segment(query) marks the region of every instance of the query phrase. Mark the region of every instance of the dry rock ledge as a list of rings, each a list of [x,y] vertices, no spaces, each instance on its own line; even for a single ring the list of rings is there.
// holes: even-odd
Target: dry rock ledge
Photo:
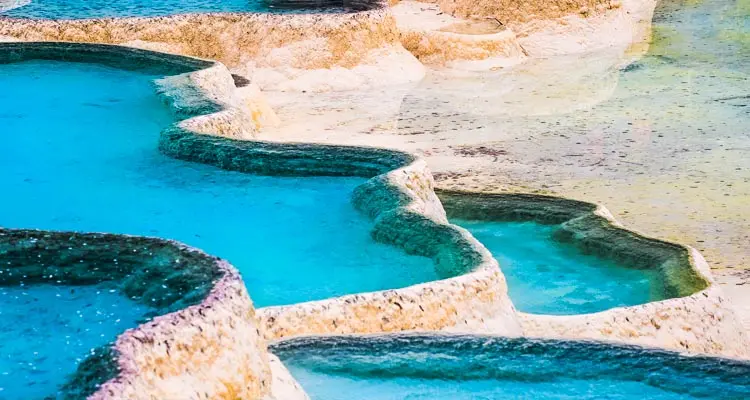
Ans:
[[[620,226],[603,207],[554,197],[451,192],[435,193],[433,179],[424,161],[408,153],[384,149],[314,144],[276,143],[251,140],[257,127],[227,68],[220,63],[118,46],[48,42],[44,43],[0,43],[0,63],[37,59],[95,62],[126,69],[148,69],[168,76],[158,82],[161,94],[176,111],[190,117],[161,133],[159,150],[173,157],[255,174],[357,176],[372,178],[355,190],[352,204],[374,220],[373,236],[378,240],[433,259],[442,280],[386,291],[359,294],[287,306],[255,309],[236,270],[221,260],[172,241],[120,235],[0,230],[0,258],[6,260],[2,284],[17,284],[11,277],[26,276],[24,282],[43,282],[50,276],[67,284],[89,284],[112,279],[127,293],[149,298],[157,292],[148,282],[167,282],[176,289],[158,295],[162,315],[120,336],[111,350],[104,349],[85,361],[66,389],[72,398],[85,393],[96,399],[185,397],[185,393],[211,398],[306,398],[281,364],[266,352],[265,341],[306,335],[420,331],[442,331],[605,340],[732,357],[750,357],[750,346],[699,253],[692,248],[646,237]],[[563,223],[559,237],[603,256],[626,260],[636,258],[661,272],[667,300],[588,315],[558,317],[518,314],[508,297],[506,283],[498,265],[487,249],[465,230],[449,223],[446,210],[453,216],[489,219],[522,218]],[[117,259],[118,263],[96,262]]]
[[[321,91],[340,90],[419,81],[425,74],[423,65],[401,46],[395,21],[386,4],[374,1],[357,8],[365,11],[346,13],[311,14],[235,13],[204,13],[173,15],[169,16],[56,20],[0,17],[0,37],[5,36],[24,41],[56,41],[119,44],[215,60],[249,78],[263,90]]]
[[[425,66],[456,68],[460,70],[484,70],[501,68],[518,63],[528,58],[591,51],[597,48],[628,45],[647,32],[656,0],[585,0],[557,1],[479,0],[395,1],[393,6],[379,0],[350,3],[357,12],[318,14],[226,13],[202,13],[152,17],[135,17],[57,20],[0,17],[0,37],[26,41],[59,41],[116,44],[216,60],[249,79],[263,90],[320,92],[371,88],[417,82],[425,76]],[[0,0],[0,11],[24,4],[24,0]]]
[[[393,6],[392,11],[396,19],[403,45],[426,65],[462,70],[495,70],[516,64],[530,58],[589,52],[606,48],[625,48],[648,34],[652,15],[656,4],[656,0],[626,0],[622,1],[600,0],[542,1],[494,0],[490,1],[448,0],[425,1],[405,0]]]

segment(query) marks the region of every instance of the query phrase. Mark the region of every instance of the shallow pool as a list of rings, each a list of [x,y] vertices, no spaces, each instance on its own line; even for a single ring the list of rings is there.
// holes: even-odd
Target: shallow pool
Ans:
[[[0,227],[125,233],[176,239],[228,260],[240,270],[257,307],[287,304],[353,293],[395,288],[437,279],[431,259],[406,255],[397,248],[372,241],[370,234],[371,222],[353,208],[350,202],[351,190],[365,180],[358,178],[305,178],[267,177],[224,171],[217,168],[170,159],[157,151],[158,132],[176,120],[155,94],[150,76],[95,65],[41,61],[0,65],[0,138],[0,182],[6,195],[0,197]]]
[[[646,269],[630,268],[638,266],[625,266],[591,255],[584,255],[572,245],[553,240],[553,235],[557,225],[544,225],[531,222],[492,222],[452,220],[452,222],[467,229],[492,252],[508,282],[510,296],[518,310],[531,313],[564,315],[597,312],[615,307],[641,304],[663,299],[658,271]]]
[[[129,0],[121,1],[99,0],[32,0],[28,2],[18,0],[18,7],[0,14],[11,17],[51,19],[72,19],[122,17],[145,17],[195,13],[238,12],[288,12],[292,11],[303,12],[343,12],[349,10],[345,1],[327,0],[310,1],[304,0],[224,0],[220,1],[202,0]]]
[[[38,285],[26,287],[0,287],[0,399],[33,399],[51,397],[67,380],[67,376],[75,371],[78,364],[99,347],[111,342],[122,332],[135,326],[152,309],[128,299],[106,285],[84,286],[64,286]]]
[[[341,400],[354,398],[364,400],[424,400],[575,399],[647,399],[668,400],[701,398],[708,399],[745,399],[750,397],[750,363],[703,357],[683,357],[671,352],[646,350],[641,348],[589,343],[461,336],[381,336],[368,338],[349,338],[339,337],[293,340],[272,346],[271,350],[280,357],[313,400]]]

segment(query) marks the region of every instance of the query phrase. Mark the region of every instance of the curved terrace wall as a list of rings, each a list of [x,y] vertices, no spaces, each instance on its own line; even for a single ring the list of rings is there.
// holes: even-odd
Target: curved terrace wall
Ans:
[[[160,140],[160,151],[179,159],[205,163],[235,171],[277,175],[376,176],[355,190],[353,201],[355,207],[376,220],[372,236],[377,240],[400,247],[410,254],[418,254],[432,258],[439,274],[444,280],[398,289],[345,296],[333,299],[259,309],[258,314],[268,339],[317,334],[367,333],[412,330],[452,330],[464,332],[493,332],[514,336],[521,333],[514,309],[508,297],[505,280],[490,253],[465,230],[448,223],[441,205],[434,193],[434,182],[424,162],[408,154],[384,149],[308,144],[287,144],[253,141],[236,141],[215,136],[197,135],[180,127],[164,132]]]
[[[661,270],[668,300],[606,311],[588,316],[558,317],[530,315],[516,312],[507,296],[506,282],[490,252],[466,231],[448,222],[441,201],[435,196],[433,179],[424,162],[409,154],[385,149],[308,144],[237,141],[177,129],[164,132],[159,149],[173,157],[215,165],[226,169],[263,174],[375,176],[354,191],[353,204],[376,221],[372,237],[399,246],[409,253],[432,257],[442,280],[401,289],[353,295],[301,304],[259,309],[259,315],[268,339],[317,334],[344,334],[417,330],[434,330],[609,340],[732,356],[750,355],[750,346],[700,256],[694,249],[646,237],[621,227],[603,207],[569,200],[528,195],[502,198],[494,195],[477,195],[474,202],[456,206],[447,193],[442,193],[442,201],[452,213],[459,209],[488,218],[510,212],[524,214],[530,219],[565,222],[559,237],[604,256],[624,259],[635,257]],[[517,325],[516,314],[521,317],[521,327]]]
[[[263,398],[305,399],[306,395],[275,357],[267,353],[254,308],[241,278],[236,270],[224,261],[177,242],[163,239],[99,233],[57,232],[0,228],[0,256],[4,261],[0,278],[0,285],[37,284],[89,285],[109,281],[127,296],[157,309],[155,318],[120,335],[112,347],[100,349],[83,361],[63,391],[65,398],[119,399],[128,398],[239,398],[256,399]],[[97,63],[128,70],[139,70],[162,74],[181,74],[199,70],[198,77],[220,76],[231,81],[231,76],[221,64],[197,59],[114,46],[62,43],[1,43],[0,48],[0,64],[37,59]],[[218,91],[211,100],[197,96],[183,96],[183,102],[202,112],[216,111],[217,118],[228,125],[242,126],[244,112],[233,107],[233,99]],[[213,89],[227,87],[214,82]],[[228,110],[234,116],[227,119]]]
[[[519,313],[525,336],[552,338],[607,340],[687,351],[737,357],[750,357],[750,345],[730,306],[711,276],[710,269],[698,251],[690,247],[649,237],[623,227],[603,206],[589,203],[546,196],[522,194],[489,194],[454,191],[440,191],[439,196],[449,215],[458,218],[491,221],[531,221],[562,225],[555,235],[556,240],[572,244],[584,252],[626,264],[643,266],[659,271],[665,300],[634,306],[616,308],[597,313],[568,316],[556,316]]]
[[[155,398],[183,398],[187,396],[218,398],[259,398],[270,393],[271,374],[268,354],[256,323],[254,309],[238,272],[222,260],[176,242],[162,239],[106,234],[0,229],[0,257],[4,261],[0,278],[0,285],[35,284],[89,285],[111,280],[128,297],[157,308],[159,316],[119,336],[111,349],[100,349],[82,363],[63,391],[65,398],[78,399],[89,396],[93,399],[141,398],[145,395]]]
[[[354,206],[375,219],[374,238],[402,248],[409,253],[433,258],[438,274],[446,280],[399,289],[354,295],[294,305],[262,308],[258,313],[267,339],[275,339],[289,336],[334,333],[364,333],[411,330],[447,330],[493,332],[510,335],[521,334],[520,325],[508,296],[505,280],[490,253],[465,230],[449,223],[433,189],[434,181],[424,162],[407,153],[384,149],[297,143],[287,144],[247,140],[239,141],[226,138],[242,136],[233,131],[234,104],[224,99],[230,98],[232,89],[219,81],[228,82],[226,73],[214,67],[176,77],[168,77],[158,81],[159,90],[174,108],[185,115],[196,115],[161,133],[159,150],[174,158],[213,165],[224,169],[257,174],[308,176],[320,175],[375,177],[356,189],[353,200]]]
[[[230,393],[238,387],[248,391],[248,396],[262,395],[279,382],[294,382],[285,378],[262,379],[276,363],[264,353],[263,338],[274,339],[303,335],[442,330],[464,332],[481,332],[512,336],[521,335],[603,339],[726,355],[748,356],[748,346],[718,290],[703,266],[698,261],[697,252],[689,251],[689,257],[664,266],[665,270],[680,272],[674,275],[675,294],[683,297],[655,303],[607,311],[590,316],[562,317],[531,316],[517,313],[507,295],[506,282],[493,256],[465,230],[449,223],[426,164],[410,154],[383,149],[307,144],[287,144],[253,141],[239,141],[215,135],[250,138],[253,128],[244,126],[248,114],[241,107],[227,69],[218,63],[113,46],[57,43],[0,43],[0,61],[7,62],[44,58],[105,63],[122,68],[166,68],[166,74],[181,74],[160,80],[159,90],[177,111],[191,117],[164,131],[159,140],[160,151],[177,158],[210,164],[226,169],[263,174],[358,176],[374,177],[356,190],[352,202],[360,210],[375,219],[374,238],[413,253],[431,257],[442,280],[399,289],[359,294],[300,304],[260,309],[253,317],[251,303],[238,276],[218,260],[223,273],[203,302],[158,318],[120,337],[116,345],[121,373],[103,386],[100,398],[114,398],[130,390],[151,390],[168,399],[169,390],[185,390],[186,386],[207,393]],[[579,215],[593,219],[567,223],[572,239],[599,251],[608,248],[600,233],[633,236],[617,251],[628,255],[631,245],[645,238],[621,229],[603,209],[595,208]],[[251,372],[222,364],[237,357],[240,350],[259,367]],[[189,344],[200,343],[216,352],[216,358],[202,359]],[[156,339],[184,343],[178,356]],[[500,203],[482,210],[479,203],[465,208],[485,213]],[[208,323],[214,328],[195,331],[194,324]],[[102,367],[86,363],[80,369],[97,371]],[[519,208],[532,211],[538,207],[532,202]],[[684,249],[676,245],[663,245],[664,249]],[[225,376],[230,385],[218,384]],[[685,269],[684,259],[694,260]],[[198,364],[199,370],[184,366]],[[174,321],[180,329],[169,328]]]
[[[188,118],[162,132],[159,143],[160,151],[177,158],[210,164],[226,169],[270,175],[327,175],[376,177],[355,191],[355,206],[376,219],[374,234],[377,239],[402,247],[408,252],[432,257],[443,280],[400,289],[354,295],[333,299],[288,306],[266,308],[259,312],[262,334],[268,338],[325,333],[368,333],[385,331],[426,330],[492,331],[510,335],[520,335],[520,325],[508,297],[504,278],[488,251],[464,230],[448,223],[441,205],[434,194],[432,177],[423,162],[408,154],[389,150],[308,144],[283,144],[234,140],[200,133],[245,138],[252,136],[245,124],[246,115],[234,97],[231,74],[220,64],[116,46],[63,43],[0,43],[0,62],[12,62],[36,58],[96,62],[127,69],[154,68],[154,64],[169,66],[163,73],[179,73],[157,81],[159,91],[175,110]]]

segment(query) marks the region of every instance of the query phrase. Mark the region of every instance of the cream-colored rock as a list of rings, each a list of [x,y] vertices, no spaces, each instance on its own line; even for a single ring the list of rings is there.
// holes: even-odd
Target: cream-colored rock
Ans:
[[[144,304],[149,303],[160,315],[119,335],[114,343],[92,349],[62,388],[60,397],[80,399],[239,399],[258,400],[275,392],[300,392],[299,387],[282,367],[272,366],[265,342],[260,334],[254,309],[239,273],[226,262],[180,243],[164,239],[99,233],[62,232],[16,229],[0,229],[0,246],[5,254],[11,255],[3,266],[8,273],[1,277],[3,286],[14,285],[13,270],[22,273],[28,283],[33,284],[56,278],[61,284],[75,287],[105,280],[111,289]],[[118,265],[101,266],[112,259],[127,260]],[[152,278],[143,280],[144,274]]]
[[[212,111],[235,107],[237,103],[234,82],[231,75],[225,66],[217,63],[205,69],[162,78],[155,81],[158,91],[168,102],[173,109],[179,113],[190,115],[208,114]]]
[[[701,257],[691,250],[691,265],[679,264],[681,273],[696,270],[712,285],[666,301],[612,310],[586,316],[557,317],[521,315],[524,335],[578,339],[614,340],[624,343],[656,346],[699,353],[748,357],[747,340],[730,306],[713,282]],[[386,315],[393,325],[384,324],[378,328],[393,331],[405,328],[415,330],[439,329],[507,334],[501,331],[493,332],[487,322],[491,317],[472,319],[483,322],[470,328],[463,324],[453,325],[455,321],[443,318],[445,314],[439,307],[431,313],[434,317],[426,319],[414,310],[415,305],[440,304],[440,298],[454,298],[460,306],[467,304],[462,290],[447,285],[451,279],[396,291],[404,294],[398,301],[415,323],[393,318],[388,305],[391,300],[382,293],[353,296],[326,302],[318,302],[278,309],[263,309],[258,312],[267,328],[270,320],[282,330],[268,329],[271,338],[314,333],[343,333],[366,332],[375,315]],[[428,119],[434,109],[426,108],[418,113],[403,113],[404,125],[415,125],[415,136],[402,134],[407,129],[378,131],[371,126],[388,119],[375,116],[364,102],[358,109],[350,108],[356,100],[353,94],[340,99],[322,98],[319,103],[337,111],[335,120],[328,114],[322,114],[316,126],[312,121],[315,114],[299,115],[309,125],[307,132],[300,124],[291,130],[273,133],[277,139],[291,141],[312,140],[336,144],[374,144],[421,152],[428,157],[429,163],[447,174],[465,167],[484,169],[497,162],[498,156],[480,156],[468,157],[457,152],[458,145],[476,139],[448,131],[437,137],[418,123]],[[420,94],[433,103],[425,101],[424,105],[449,104],[441,113],[458,112],[456,119],[465,118],[478,110],[483,115],[492,111],[493,103],[483,106],[482,93],[475,94],[473,102],[454,101],[459,97],[433,91],[447,88],[442,80],[431,92],[419,93],[413,91],[408,94],[413,98]],[[307,331],[286,328],[297,318],[312,321]],[[591,75],[618,62],[618,58],[604,59],[602,68],[592,61]],[[613,226],[621,226],[606,209],[599,207],[597,215],[607,218]],[[476,278],[471,273],[463,276],[465,288],[473,287],[468,282],[482,282],[488,277]],[[650,322],[660,315],[667,315],[670,321],[656,326]],[[466,187],[471,184],[473,175],[468,175],[463,182]],[[523,86],[534,81],[534,76],[529,74],[529,80],[520,82]],[[378,97],[367,99],[375,108]],[[478,81],[477,88],[487,87],[486,82]],[[295,110],[284,110],[284,115],[292,115]],[[502,177],[502,169],[495,168],[497,175]],[[374,308],[367,309],[363,304],[375,304]],[[608,82],[601,90],[611,90]],[[429,288],[440,293],[420,291]],[[544,80],[532,89],[543,87]],[[469,144],[460,148],[474,149]],[[411,107],[422,105],[415,101]],[[457,87],[466,82],[456,82]],[[480,303],[473,303],[480,310]],[[447,81],[448,89],[453,82]]]
[[[217,283],[208,298],[198,305],[160,317],[120,336],[116,341],[115,348],[119,355],[117,362],[121,371],[118,377],[103,384],[90,399],[170,399],[185,398],[187,392],[202,397],[220,399],[259,399],[271,391],[271,372],[265,343],[258,333],[253,307],[239,274],[224,262],[225,277]]]
[[[710,288],[678,298],[632,307],[621,308],[590,315],[561,317],[520,315],[521,323],[517,324],[515,311],[507,298],[504,278],[481,245],[460,229],[448,228],[457,235],[452,242],[472,243],[469,247],[474,254],[481,254],[481,263],[472,266],[472,270],[457,277],[396,290],[348,296],[334,299],[289,306],[265,308],[259,311],[263,333],[269,339],[311,334],[387,332],[409,330],[442,330],[466,332],[486,332],[499,334],[607,340],[703,353],[747,357],[747,340],[719,290],[706,273],[707,267],[701,263],[702,258],[691,250],[692,266],[711,282]],[[369,182],[364,199],[371,201],[378,197],[379,187],[397,187],[411,199],[409,203],[391,211],[376,210],[376,238],[414,251],[430,245],[429,241],[415,244],[414,235],[407,234],[414,221],[425,222],[434,226],[449,227],[441,210],[431,195],[432,179],[423,167],[417,163],[412,166],[401,168]],[[447,269],[456,265],[452,262],[444,262],[440,257],[457,257],[449,251],[438,256],[437,269]],[[598,213],[616,223],[603,208]],[[341,137],[330,136],[327,140],[340,141]]]
[[[278,126],[281,122],[279,118],[267,101],[257,84],[251,83],[244,87],[238,88],[234,91],[239,100],[237,107],[246,110],[250,115],[256,126],[257,131],[265,128]]]
[[[353,201],[355,207],[375,219],[374,236],[379,240],[433,259],[438,275],[447,279],[399,289],[355,295],[295,305],[265,308],[258,313],[262,324],[262,334],[269,339],[324,333],[371,333],[413,330],[447,330],[463,332],[493,332],[513,336],[522,332],[507,294],[507,284],[490,253],[465,230],[448,223],[444,210],[434,191],[434,181],[424,162],[409,155],[394,151],[362,148],[351,150],[362,157],[352,156],[351,165],[342,165],[350,174],[359,175],[358,169],[381,171],[386,166],[386,172],[371,179],[356,189]],[[237,90],[229,83],[228,72],[221,64],[203,70],[164,79],[159,82],[160,91],[175,109],[190,114],[203,113],[179,124],[181,128],[199,134],[230,136],[224,130],[232,131],[238,122],[228,114],[238,112],[234,100]],[[197,139],[171,143],[167,134],[162,149],[179,158],[183,153],[193,157],[206,153],[207,146],[219,154],[222,143]],[[299,161],[285,157],[291,167],[331,168],[323,152],[330,151],[343,156],[342,149],[308,145],[298,153]],[[254,156],[245,161],[228,153],[231,159],[209,156],[204,159],[219,165],[239,164],[243,171],[252,170],[253,160],[280,153],[269,144],[258,145],[254,150],[251,145],[244,148]],[[237,146],[224,143],[235,151]]]
[[[304,391],[297,381],[293,378],[288,370],[276,356],[269,354],[269,363],[272,375],[271,389],[270,393],[262,400],[309,400],[309,396]]]
[[[125,46],[154,51],[175,54],[184,54],[184,50],[182,46],[178,44],[167,43],[161,42],[152,42],[140,40],[134,40],[126,42],[120,43],[120,45]]]
[[[179,113],[196,116],[179,123],[182,128],[205,134],[244,139],[252,138],[256,132],[264,127],[279,125],[279,120],[256,85],[251,84],[242,88],[237,88],[229,71],[224,65],[217,63],[211,67],[198,71],[163,78],[156,81],[159,93],[167,100],[173,109]]]
[[[465,333],[490,333],[508,336],[519,336],[522,332],[510,303],[506,298],[505,280],[497,270],[485,269],[455,278],[394,290],[345,296],[339,298],[287,306],[262,308],[257,311],[268,340],[320,334],[361,334],[387,332],[420,331],[447,331]]]
[[[482,68],[505,66],[521,61],[524,57],[523,50],[519,45],[515,34],[493,20],[462,20],[443,13],[436,6],[414,1],[404,1],[393,7],[394,18],[396,18],[402,44],[423,63],[438,66],[444,66],[454,61],[484,61],[484,64],[493,63]],[[491,61],[498,59],[500,66]],[[471,68],[468,64],[465,68]]]
[[[401,40],[405,47],[426,64],[445,66],[459,70],[479,71],[496,70],[509,67],[527,59],[575,54],[613,48],[623,51],[634,42],[641,40],[647,35],[656,0],[628,0],[624,2],[602,2],[595,13],[580,13],[568,3],[563,7],[548,4],[549,12],[516,18],[509,14],[499,17],[493,13],[449,14],[440,9],[437,4],[430,4],[414,1],[404,1],[393,7],[393,12],[401,33]],[[533,2],[526,5],[541,6]]]
[[[265,59],[261,61],[262,65],[269,67],[289,67],[299,69],[313,69],[320,68],[321,65],[330,65],[334,64],[332,49],[328,41],[325,37],[321,36],[282,44],[284,46],[271,49]]]
[[[635,43],[643,43],[650,33],[650,26],[657,0],[626,0],[603,12],[588,17],[577,14],[568,15],[557,19],[532,21],[514,26],[520,44],[529,55],[536,57],[545,57],[592,52],[605,49],[612,49],[626,53],[628,59],[642,55],[648,47],[630,47]]]
[[[441,10],[447,13],[461,18],[478,17],[492,17],[505,24],[535,20],[552,19],[561,17],[566,15],[578,13],[584,15],[588,15],[619,6],[618,1],[606,0],[574,0],[560,1],[538,0],[435,0],[430,2],[438,4]]]
[[[350,68],[335,66],[328,68],[307,69],[291,67],[283,60],[276,59],[272,66],[261,67],[256,63],[251,63],[245,68],[245,74],[264,91],[303,92],[324,92],[368,89],[385,85],[399,85],[418,81],[424,77],[425,73],[424,66],[410,53],[399,44],[394,44],[371,50],[363,57],[357,65]]]
[[[307,14],[237,13],[192,14],[147,18],[121,18],[78,20],[46,20],[0,19],[0,34],[30,41],[63,41],[120,44],[149,49],[155,49],[220,61],[231,68],[244,71],[253,70],[251,74],[261,89],[322,91],[356,87],[359,83],[366,87],[391,85],[421,79],[424,73],[418,61],[401,47],[395,22],[389,10],[383,7],[368,11],[351,13]]]
[[[740,358],[750,358],[750,349],[746,335],[718,286],[713,287],[688,297],[650,303],[638,306],[613,309],[594,314],[567,316],[534,315],[519,313],[525,336],[561,339],[583,339],[600,340],[689,352]]]

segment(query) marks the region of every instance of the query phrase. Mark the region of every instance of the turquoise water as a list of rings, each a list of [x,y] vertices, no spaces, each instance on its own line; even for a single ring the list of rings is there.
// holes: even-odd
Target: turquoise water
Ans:
[[[71,19],[121,17],[146,17],[193,13],[236,12],[265,12],[297,10],[311,12],[338,12],[345,11],[345,2],[332,0],[310,1],[298,0],[294,1],[266,0],[223,0],[219,1],[203,0],[126,0],[122,1],[100,0],[31,0],[28,4],[5,12],[0,14],[12,17],[27,18],[58,19]]]
[[[130,300],[104,285],[81,287],[39,285],[28,287],[0,288],[0,369],[0,399],[33,399],[53,395],[66,380],[67,376],[75,371],[77,364],[92,353],[96,348],[112,341],[126,329],[136,326],[139,320],[151,310]]]
[[[640,348],[611,346],[603,344],[461,336],[381,336],[372,338],[347,338],[341,337],[293,340],[272,346],[271,350],[280,357],[313,400],[346,400],[354,398],[364,400],[464,400],[537,399],[582,400],[605,399],[634,400],[646,399],[665,400],[690,399],[750,399],[750,364],[706,357],[684,357],[670,352],[645,350]]]
[[[521,311],[532,313],[565,315],[597,312],[615,307],[641,304],[661,299],[658,272],[651,270],[629,268],[595,256],[583,254],[573,246],[555,241],[552,236],[557,226],[539,224],[532,222],[491,222],[452,220],[450,221],[467,229],[492,252],[508,282],[509,294],[515,306]]]
[[[351,190],[365,180],[358,178],[307,178],[265,177],[225,171],[216,168],[172,159],[157,152],[158,132],[176,120],[154,93],[150,76],[93,65],[42,61],[0,65],[0,141],[0,182],[6,195],[0,197],[0,227],[125,233],[176,239],[228,260],[240,270],[256,306],[288,304],[354,293],[395,288],[437,279],[431,259],[406,255],[397,248],[373,242],[370,235],[371,222],[350,205]]]

